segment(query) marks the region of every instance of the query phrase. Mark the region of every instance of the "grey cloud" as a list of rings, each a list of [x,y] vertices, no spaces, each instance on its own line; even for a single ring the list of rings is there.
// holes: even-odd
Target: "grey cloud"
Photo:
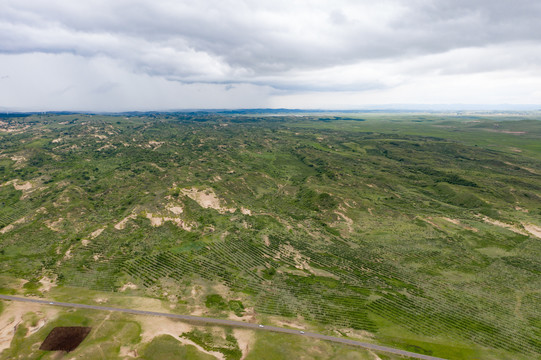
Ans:
[[[290,74],[362,63],[368,61],[396,61],[472,47],[482,47],[526,41],[539,42],[541,35],[541,3],[530,0],[480,0],[342,1],[314,1],[309,3],[278,1],[271,2],[222,0],[188,1],[99,0],[82,2],[51,0],[46,2],[27,0],[4,0],[3,10],[0,14],[0,52],[12,54],[33,53],[68,53],[86,57],[108,57],[136,72],[187,83],[246,83],[270,85],[279,89],[360,90],[381,86],[372,80],[360,83],[318,83],[303,76],[293,77],[299,83],[292,83]],[[442,73],[478,71],[479,64],[476,60],[470,65],[466,59],[461,65],[440,69]],[[491,69],[499,69],[498,61],[492,61]]]

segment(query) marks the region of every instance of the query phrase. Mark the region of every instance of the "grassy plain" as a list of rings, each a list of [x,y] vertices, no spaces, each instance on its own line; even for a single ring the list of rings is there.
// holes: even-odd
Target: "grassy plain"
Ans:
[[[127,304],[152,309],[160,305],[173,312],[232,318],[308,329],[451,359],[528,359],[541,357],[541,260],[541,121],[534,116],[360,114],[304,116],[253,116],[206,114],[156,114],[117,116],[75,114],[1,118],[0,139],[0,251],[1,291],[78,302],[92,302],[104,297],[112,304]],[[308,351],[309,344],[285,346],[292,341],[277,333],[253,342],[247,358],[272,358],[303,353],[309,358],[371,358],[371,354],[321,343],[323,356]],[[182,353],[204,350],[173,342],[167,337],[143,340],[142,345]],[[38,339],[21,332],[1,355],[23,353],[20,344]],[[95,340],[111,356],[120,356],[120,345],[109,344],[106,334]],[[125,327],[127,343],[141,341]],[[209,339],[197,332],[184,338]],[[227,345],[210,345],[233,350],[232,339]],[[263,351],[277,342],[276,351]]]

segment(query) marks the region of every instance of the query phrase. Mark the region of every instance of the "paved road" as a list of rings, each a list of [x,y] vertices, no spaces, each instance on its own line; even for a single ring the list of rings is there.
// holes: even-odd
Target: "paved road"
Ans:
[[[6,300],[27,302],[66,307],[121,312],[131,314],[164,317],[178,319],[193,322],[200,322],[221,325],[247,328],[255,330],[263,330],[289,334],[293,334],[312,338],[319,339],[361,347],[366,349],[379,351],[426,360],[444,360],[444,359],[387,347],[348,339],[307,332],[302,333],[298,330],[284,328],[243,322],[223,319],[219,319],[186,315],[181,315],[140,310],[118,308],[103,306],[59,302],[39,299],[0,295],[0,299]]]

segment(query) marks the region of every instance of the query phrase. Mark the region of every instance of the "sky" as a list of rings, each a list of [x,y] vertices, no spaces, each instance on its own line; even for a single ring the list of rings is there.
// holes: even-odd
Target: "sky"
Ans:
[[[132,111],[223,108],[361,109],[367,107],[384,107],[394,104],[414,105],[449,104],[484,104],[491,106],[506,104],[541,104],[541,2],[534,0],[199,0],[0,0],[0,110],[29,111],[69,110],[74,111]]]

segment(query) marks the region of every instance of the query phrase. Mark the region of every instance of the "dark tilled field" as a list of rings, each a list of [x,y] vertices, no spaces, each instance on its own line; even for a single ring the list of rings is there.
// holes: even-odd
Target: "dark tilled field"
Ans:
[[[49,334],[40,347],[40,350],[55,351],[64,351],[68,352],[72,351],[78,347],[80,343],[84,340],[89,333],[92,327],[55,327]]]

